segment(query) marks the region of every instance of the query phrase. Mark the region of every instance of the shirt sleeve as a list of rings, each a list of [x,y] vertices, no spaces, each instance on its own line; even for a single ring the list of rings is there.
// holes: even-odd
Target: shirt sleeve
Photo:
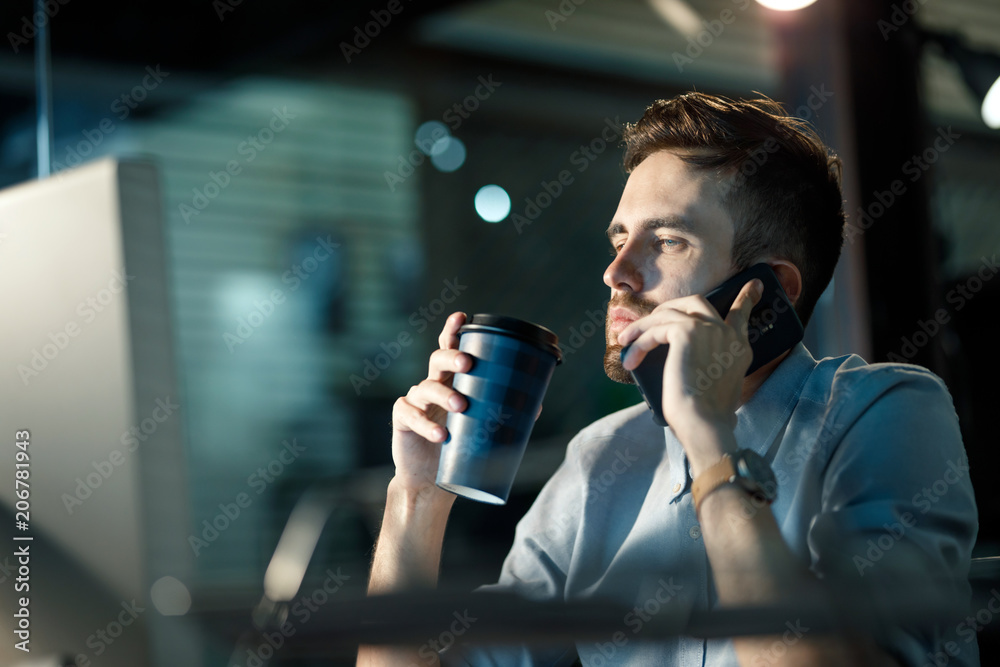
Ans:
[[[943,382],[929,371],[911,366],[880,364],[868,368],[861,380],[834,387],[826,422],[841,427],[841,436],[828,439],[833,443],[823,478],[821,512],[811,523],[808,540],[813,569],[820,577],[834,577],[858,586],[865,594],[891,600],[897,595],[943,585],[949,601],[968,606],[970,598],[968,574],[972,550],[978,530],[977,510],[969,473],[969,465],[951,398]],[[921,666],[938,655],[950,665],[979,665],[975,632],[963,632],[958,619],[940,627],[893,627],[877,641],[904,665]]]
[[[503,564],[498,582],[478,587],[475,592],[503,591],[516,593],[533,600],[563,600],[575,542],[579,531],[586,484],[579,458],[580,435],[568,444],[566,457],[540,492],[535,501],[517,525],[513,545]],[[571,665],[576,659],[575,647],[571,645],[534,646],[513,645],[509,646],[459,646],[440,655],[445,666],[499,667],[521,667]]]

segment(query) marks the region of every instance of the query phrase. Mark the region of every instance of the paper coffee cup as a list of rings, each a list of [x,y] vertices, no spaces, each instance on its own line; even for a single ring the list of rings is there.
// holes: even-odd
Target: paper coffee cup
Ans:
[[[493,314],[475,314],[459,331],[459,349],[474,358],[469,372],[455,374],[452,387],[468,399],[468,408],[461,413],[447,413],[448,438],[443,442],[436,483],[439,487],[472,500],[494,504],[505,504],[554,369],[562,360],[557,335],[544,327],[518,319]]]

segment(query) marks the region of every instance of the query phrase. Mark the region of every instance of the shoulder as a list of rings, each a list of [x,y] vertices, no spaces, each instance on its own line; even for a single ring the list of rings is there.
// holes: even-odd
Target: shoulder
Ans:
[[[646,420],[655,427],[656,426],[649,417],[649,412],[644,402],[640,402],[636,404],[609,414],[593,422],[579,431],[576,438],[587,439],[619,434],[628,433],[638,428],[642,429]]]
[[[809,379],[798,408],[801,412],[798,422],[809,436],[818,459],[831,480],[836,481],[838,470],[850,477],[863,470],[862,478],[877,475],[930,480],[949,462],[964,461],[965,454],[958,417],[950,394],[942,379],[926,368],[904,363],[867,363],[856,355],[820,360],[813,376]],[[867,484],[858,477],[850,485]],[[808,421],[814,421],[816,426],[807,426]]]
[[[858,417],[873,405],[901,400],[910,407],[927,407],[944,408],[954,415],[954,409],[950,393],[941,378],[926,368],[906,363],[868,363],[857,354],[818,360],[814,370],[803,388],[802,398],[813,402],[827,405],[832,412],[838,413],[841,418]]]
[[[593,454],[597,450],[612,449],[622,444],[633,444],[639,447],[663,448],[664,438],[664,429],[653,421],[652,414],[643,401],[605,416],[593,422],[578,432],[570,442],[568,454],[571,456],[586,452]]]
[[[868,363],[857,354],[815,361],[802,381],[789,426],[793,441],[820,460],[829,463],[837,450],[841,458],[849,454],[868,458],[882,456],[897,459],[902,452],[923,454],[934,447],[953,455],[961,446],[961,435],[952,398],[944,382],[927,368],[903,363]],[[801,456],[795,453],[792,460],[801,460]],[[881,443],[873,448],[870,443]]]

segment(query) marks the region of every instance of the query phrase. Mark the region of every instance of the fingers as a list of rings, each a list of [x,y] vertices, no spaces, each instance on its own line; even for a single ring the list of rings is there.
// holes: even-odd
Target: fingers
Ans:
[[[460,311],[449,315],[439,337],[439,343],[440,349],[433,352],[430,358],[428,377],[433,380],[444,381],[450,378],[453,373],[470,370],[473,360],[466,354],[458,352],[459,338],[458,332],[460,328],[466,321],[466,315]]]
[[[397,399],[393,407],[393,427],[399,431],[410,431],[431,442],[443,442],[448,435],[444,424],[444,415],[450,412],[461,412],[468,408],[468,400],[460,393],[451,387],[451,379],[455,373],[471,370],[473,361],[471,356],[458,350],[460,327],[466,322],[466,315],[461,312],[451,313],[446,320],[438,339],[440,348],[430,354],[427,378],[410,388],[406,395]]]
[[[761,299],[763,290],[763,285],[762,281],[758,279],[754,279],[743,286],[727,316],[725,321],[739,331],[744,332],[748,324],[751,312],[755,306]]]
[[[633,348],[647,351],[656,345],[648,345],[654,339],[661,343],[667,342],[662,334],[652,339],[648,338],[643,346],[637,347],[634,343],[648,332],[674,323],[695,321],[719,323],[723,321],[713,306],[701,294],[670,300],[669,305],[661,304],[651,313],[631,323],[618,334],[617,343],[623,346],[633,343]],[[733,304],[724,322],[740,331],[744,331],[752,311],[760,299],[763,291],[763,283],[757,278],[745,284]],[[633,356],[630,349],[629,357]]]
[[[461,312],[451,313],[446,320],[442,331],[439,337],[439,347],[442,349],[457,349],[459,342],[458,329],[466,322],[466,314]]]
[[[656,326],[678,321],[687,321],[691,319],[721,321],[718,314],[708,301],[702,295],[693,295],[671,300],[668,305],[662,304],[649,314],[631,323],[618,334],[618,343],[623,346],[636,339],[646,331]]]
[[[468,406],[468,400],[449,385],[454,373],[471,370],[472,360],[469,355],[458,350],[459,339],[458,332],[466,320],[466,314],[457,311],[447,318],[438,340],[440,347],[430,355],[427,378],[410,389],[406,396],[398,399],[393,408],[394,425],[398,428],[412,431],[430,441],[442,442],[447,434],[446,430],[434,417],[440,418],[442,413],[464,411]]]
[[[411,388],[405,397],[399,398],[394,406],[394,422],[397,428],[413,431],[431,442],[442,442],[448,433],[439,421],[441,413],[460,412],[468,407],[468,400],[458,392],[442,383],[428,378]]]
[[[445,428],[428,417],[425,411],[420,409],[409,403],[406,397],[399,397],[393,407],[394,423],[399,430],[409,430],[432,442],[442,442],[446,436]]]
[[[462,394],[445,384],[428,378],[411,388],[405,398],[410,404],[419,409],[426,412],[430,406],[435,405],[448,412],[462,412],[467,406],[467,400]]]
[[[691,337],[692,331],[692,325],[701,325],[702,321],[693,321],[689,319],[672,321],[654,327],[644,332],[634,339],[623,362],[623,367],[630,371],[636,368],[650,351],[659,345],[670,344],[678,344]]]
[[[472,363],[471,356],[456,349],[440,349],[434,351],[430,357],[429,363],[428,378],[435,381],[442,382],[449,380],[455,372],[465,372],[471,369]]]

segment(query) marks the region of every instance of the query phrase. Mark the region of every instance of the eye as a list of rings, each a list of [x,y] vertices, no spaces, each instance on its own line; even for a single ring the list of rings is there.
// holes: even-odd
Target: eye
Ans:
[[[613,243],[609,251],[610,256],[617,256],[624,244],[624,242],[620,243]]]
[[[668,238],[658,238],[655,243],[657,247],[663,247],[670,250],[678,249],[684,246],[684,242],[678,239]]]

